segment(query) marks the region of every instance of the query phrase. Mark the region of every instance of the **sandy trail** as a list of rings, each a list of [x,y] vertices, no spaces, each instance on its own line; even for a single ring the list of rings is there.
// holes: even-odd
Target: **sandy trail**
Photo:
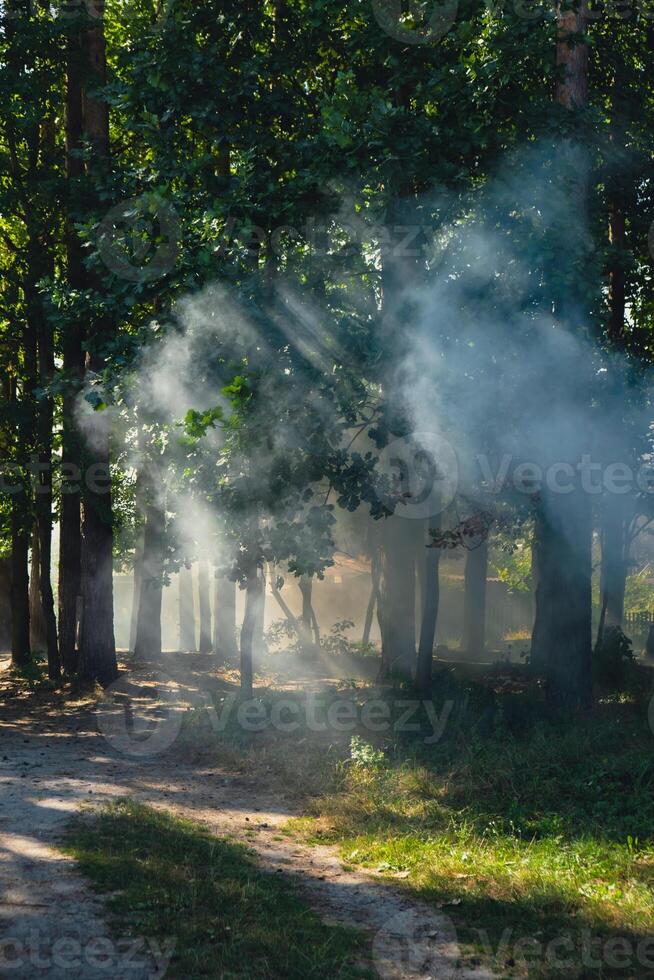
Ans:
[[[68,819],[84,804],[97,804],[127,796],[203,822],[216,834],[243,841],[255,851],[264,869],[291,877],[302,896],[325,920],[358,926],[370,936],[370,962],[382,978],[482,978],[492,976],[486,970],[461,966],[452,925],[446,915],[412,901],[399,890],[373,876],[344,870],[333,847],[304,845],[279,833],[288,818],[298,812],[295,802],[282,792],[272,792],[253,779],[215,766],[187,766],[170,752],[137,760],[118,753],[98,731],[95,714],[87,708],[61,710],[31,697],[3,704],[0,727],[0,977],[51,977],[57,980],[162,977],[165,973],[167,951],[145,936],[138,946],[133,937],[112,938],[101,902],[57,845]],[[9,689],[0,684],[0,701]]]

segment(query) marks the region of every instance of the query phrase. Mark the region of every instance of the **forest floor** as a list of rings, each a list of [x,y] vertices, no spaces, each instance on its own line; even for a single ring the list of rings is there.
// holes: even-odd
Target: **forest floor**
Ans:
[[[306,772],[299,765],[295,781],[267,762],[266,750],[245,751],[243,746],[216,752],[212,761],[198,751],[197,727],[206,723],[207,692],[213,688],[210,704],[220,706],[219,690],[228,699],[234,681],[226,671],[218,680],[207,657],[168,658],[166,679],[146,670],[127,680],[132,703],[142,702],[152,725],[143,729],[141,741],[120,729],[126,716],[119,691],[99,718],[94,698],[49,690],[47,685],[19,683],[6,669],[0,673],[0,791],[3,805],[0,814],[0,976],[66,978],[133,978],[169,976],[275,976],[269,969],[206,972],[206,967],[193,974],[179,964],[180,955],[170,935],[135,936],[127,914],[122,920],[109,910],[117,891],[108,894],[109,907],[81,874],[71,854],[77,846],[69,840],[71,819],[126,799],[198,822],[219,839],[243,843],[255,853],[259,869],[280,876],[323,921],[361,930],[364,939],[344,976],[421,977],[490,977],[476,960],[463,960],[448,915],[419,900],[381,874],[345,866],[334,845],[307,840],[287,828],[288,821],[303,814]],[[175,689],[171,701],[151,698],[154,683]],[[156,755],[151,753],[159,733],[175,743]],[[284,681],[274,677],[281,691],[297,689],[307,678]],[[300,962],[285,976],[319,976]],[[321,670],[313,670],[312,683],[316,691],[326,682]],[[213,710],[213,725],[229,727]],[[124,736],[137,750],[125,750]]]
[[[638,666],[632,692],[599,696],[595,709],[577,719],[552,716],[524,669],[503,665],[474,674],[439,669],[432,701],[419,700],[407,689],[375,685],[375,662],[340,656],[309,662],[294,654],[268,656],[256,680],[253,700],[238,699],[238,672],[199,654],[166,654],[160,664],[126,668],[112,690],[80,693],[67,686],[56,690],[39,676],[16,677],[0,663],[0,976],[70,978],[143,977],[354,978],[615,977],[654,977],[654,749],[651,671]]]

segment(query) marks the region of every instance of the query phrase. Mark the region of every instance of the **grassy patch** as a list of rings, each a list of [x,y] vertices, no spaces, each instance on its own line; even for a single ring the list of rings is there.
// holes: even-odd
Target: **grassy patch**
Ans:
[[[167,977],[274,978],[361,978],[371,975],[356,965],[355,958],[361,947],[357,933],[325,925],[296,896],[291,885],[278,874],[269,874],[258,869],[250,852],[242,845],[218,838],[199,825],[130,801],[114,804],[96,814],[75,820],[65,846],[100,892],[110,893],[109,902],[116,929],[146,938],[175,939],[175,951]]]
[[[654,971],[654,909],[654,738],[643,718],[626,705],[610,705],[588,721],[569,726],[539,723],[519,737],[500,725],[493,735],[463,739],[460,732],[427,751],[422,745],[401,748],[383,761],[372,751],[366,756],[358,742],[339,791],[320,797],[312,803],[313,820],[295,821],[288,830],[339,844],[347,863],[398,876],[402,884],[451,915],[464,948],[493,954],[501,976],[653,977]]]

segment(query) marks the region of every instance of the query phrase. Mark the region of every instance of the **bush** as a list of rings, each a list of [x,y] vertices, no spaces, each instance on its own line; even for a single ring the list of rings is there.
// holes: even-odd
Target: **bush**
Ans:
[[[622,690],[626,687],[630,669],[635,661],[631,641],[618,625],[606,629],[601,640],[596,644],[593,660],[593,676],[597,684],[608,690]]]

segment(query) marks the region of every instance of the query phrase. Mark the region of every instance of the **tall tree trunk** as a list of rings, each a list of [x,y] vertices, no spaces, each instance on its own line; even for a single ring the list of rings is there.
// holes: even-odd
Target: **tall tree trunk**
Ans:
[[[382,677],[387,678],[394,676],[411,678],[414,670],[416,654],[415,608],[416,604],[416,558],[417,544],[415,531],[417,522],[394,515],[384,520],[380,561],[380,596],[379,613],[382,643]]]
[[[622,51],[616,48],[615,55],[617,62],[612,86],[610,140],[613,153],[613,175],[607,182],[609,213],[608,237],[611,248],[608,295],[609,311],[608,332],[609,340],[619,350],[624,342],[626,299],[625,255],[627,251],[625,213],[630,191],[623,172],[627,163],[625,98],[627,94]],[[629,499],[617,494],[606,494],[602,504],[602,526],[601,531],[602,557],[600,595],[605,614],[603,626],[623,626],[624,600],[629,558],[628,526],[633,505]],[[607,450],[607,463],[619,458],[628,442],[620,399],[617,416],[610,427],[612,432]]]
[[[374,613],[376,607],[380,600],[379,589],[380,591],[380,563],[379,548],[375,547],[371,556],[371,592],[366,611],[362,640],[362,644],[366,645],[370,643],[370,638]]]
[[[224,577],[216,576],[214,582],[214,593],[213,646],[214,653],[226,660],[232,659],[236,654],[236,583]]]
[[[198,564],[198,586],[199,608],[199,625],[200,629],[198,649],[200,653],[210,653],[212,648],[211,629],[211,613],[209,579],[209,567],[206,559],[201,559]]]
[[[113,517],[109,468],[110,454],[110,428],[107,413],[99,413],[93,440],[85,446],[84,457],[88,467],[84,480],[82,534],[82,619],[80,631],[80,675],[86,680],[108,685],[118,676],[116,659],[113,617]],[[90,88],[106,85],[106,60],[103,9],[96,4],[96,14],[85,31],[85,42],[90,85],[84,92],[84,112],[86,133],[91,144],[94,162],[104,161],[109,155],[109,115],[107,101],[90,94]],[[89,376],[102,376],[105,368],[104,347],[111,334],[111,323],[105,317],[92,323],[85,368]],[[97,292],[103,291],[100,277],[92,276],[92,284]]]
[[[420,632],[416,670],[416,689],[427,696],[431,693],[432,681],[433,655],[440,595],[439,572],[441,549],[429,546],[424,548],[424,554],[418,558],[422,565],[421,583],[422,587]],[[435,528],[440,526],[438,517],[430,521],[430,527]]]
[[[529,665],[532,672],[538,675],[546,675],[548,661],[549,643],[555,628],[548,622],[552,611],[544,602],[544,595],[538,590],[542,579],[541,568],[541,549],[546,546],[546,530],[544,526],[541,511],[537,508],[535,515],[531,549],[531,568],[534,608],[534,621],[532,631],[529,661]]]
[[[62,339],[64,372],[67,384],[62,403],[61,509],[60,516],[59,586],[58,590],[60,654],[65,672],[70,675],[78,670],[77,634],[81,587],[81,437],[76,423],[75,408],[84,367],[83,340],[83,324],[78,320],[66,324]],[[83,170],[83,163],[80,155],[82,143],[82,86],[81,82],[82,56],[81,35],[79,31],[70,35],[67,42],[66,115],[67,212],[65,231],[65,240],[68,283],[72,289],[82,291],[85,284],[81,242],[75,226],[74,204]]]
[[[241,632],[240,655],[240,670],[241,692],[244,697],[251,698],[253,691],[253,654],[256,644],[256,640],[264,602],[264,580],[259,568],[254,568],[251,573],[246,584],[246,593],[244,617]]]
[[[315,646],[312,634],[313,630],[314,616],[312,604],[312,580],[308,575],[304,575],[299,578],[298,583],[302,599],[302,609],[299,623],[300,627],[301,639],[302,646],[305,652],[310,653],[315,651]]]
[[[464,611],[463,634],[463,649],[469,653],[483,654],[485,643],[486,587],[488,559],[488,539],[484,538],[476,547],[472,547],[467,551],[464,576]]]
[[[165,508],[156,498],[147,503],[142,561],[134,655],[136,661],[156,661],[161,657],[162,647],[162,628],[161,624],[164,566]],[[158,492],[155,481],[153,495]]]
[[[548,644],[547,667],[547,698],[555,704],[575,708],[589,704],[591,697],[591,652],[592,646],[591,623],[591,514],[587,494],[578,488],[567,496],[552,494],[544,500],[541,518],[543,530],[539,545],[540,577],[536,599],[544,616],[542,641]]]
[[[11,555],[0,557],[0,649],[4,651],[11,648]]]
[[[24,666],[31,661],[30,628],[29,576],[28,571],[29,537],[27,522],[27,501],[25,491],[12,495],[11,526],[12,549],[11,554],[11,609],[12,615],[11,638],[12,664],[16,667]]]
[[[11,645],[12,663],[14,667],[24,666],[31,661],[29,577],[28,571],[30,506],[25,476],[22,472],[11,496],[10,531],[11,535],[10,572]],[[17,392],[15,379],[7,376],[3,380],[5,398],[15,412],[17,408]],[[24,415],[20,415],[16,434],[15,449],[19,460],[24,450],[25,423]]]
[[[536,639],[547,648],[547,700],[558,707],[578,708],[589,704],[592,698],[591,679],[591,561],[592,523],[589,497],[577,480],[573,492],[566,494],[543,491],[540,502],[538,549],[539,581],[536,597],[538,630]],[[576,10],[561,6],[557,15],[557,64],[562,74],[557,89],[557,101],[572,113],[586,107],[588,80],[588,47],[583,38],[586,25],[586,8],[583,0]],[[572,189],[568,206],[575,222],[584,227],[588,211],[588,158],[582,146],[571,135],[561,154],[563,164],[569,163]],[[574,275],[555,304],[563,324],[569,329],[582,315],[586,306],[583,285],[579,278],[585,260],[583,236],[579,236],[579,243],[573,246],[568,261]],[[588,397],[584,392],[583,373],[569,365],[562,367],[561,376],[569,380],[576,378],[581,410],[588,407]],[[555,400],[560,379],[553,379]],[[574,146],[576,153],[565,152]]]
[[[41,571],[40,542],[38,527],[34,524],[30,538],[30,559],[29,594],[30,616],[30,644],[33,651],[46,652],[47,634],[46,619],[44,613],[41,594]]]
[[[266,569],[264,565],[260,571],[261,584],[259,600],[257,606],[257,615],[255,625],[253,649],[255,656],[263,654],[265,650],[264,632],[265,620],[266,592]]]
[[[179,598],[179,642],[181,652],[196,651],[194,596],[192,569],[184,566],[180,570],[178,576]]]
[[[54,404],[50,390],[55,370],[53,329],[42,304],[42,299],[37,290],[37,282],[46,274],[51,274],[53,270],[47,251],[40,249],[38,242],[32,241],[30,245],[30,266],[39,279],[30,288],[29,304],[34,322],[32,326],[37,344],[38,358],[37,362],[38,380],[41,393],[36,410],[36,438],[38,465],[38,473],[35,490],[36,534],[38,545],[38,559],[39,595],[44,627],[49,680],[58,680],[61,675],[61,668],[51,575],[52,557],[53,489],[52,479],[53,465],[52,447],[53,439]],[[44,139],[45,151],[52,148],[54,140],[52,126],[48,122]]]
[[[130,652],[134,652],[137,640],[137,633],[139,618],[139,611],[143,578],[143,563],[145,543],[145,526],[139,530],[135,544],[135,549],[133,569],[132,598],[132,604],[130,618],[129,647]]]
[[[606,611],[604,626],[622,626],[623,622],[626,581],[628,572],[628,526],[627,509],[630,502],[623,497],[609,494],[605,500],[602,514],[601,543],[602,556],[600,590],[600,596]]]

